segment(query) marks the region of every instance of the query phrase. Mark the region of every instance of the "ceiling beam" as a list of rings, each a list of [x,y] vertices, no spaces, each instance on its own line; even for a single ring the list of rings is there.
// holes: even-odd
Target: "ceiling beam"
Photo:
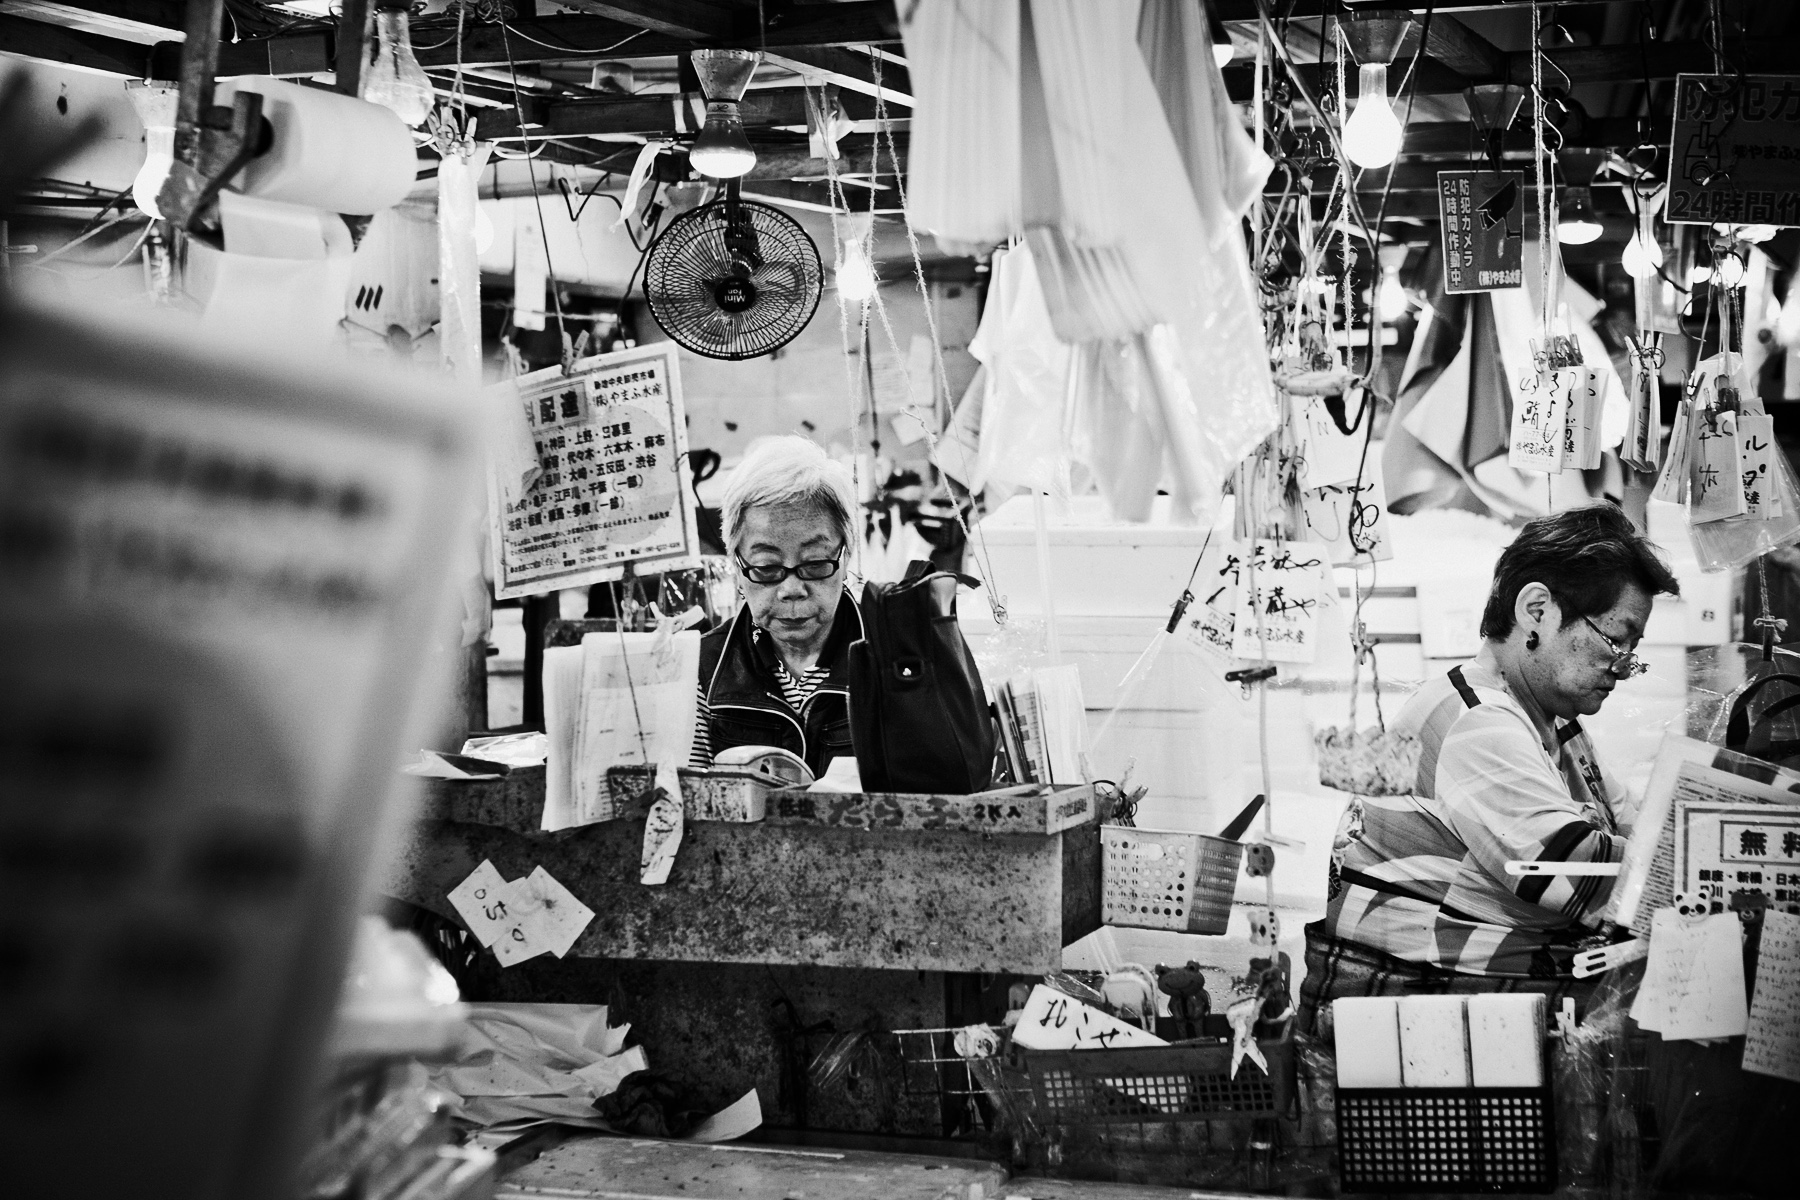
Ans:
[[[184,39],[181,4],[165,0],[0,0],[0,14],[15,16],[141,45],[152,45],[158,42]]]
[[[1439,14],[1449,11],[1486,11],[1501,10],[1518,11],[1525,0],[1436,0],[1435,4],[1395,4],[1388,0],[1349,0],[1349,13],[1378,9],[1409,9],[1421,17],[1429,8]],[[1214,12],[1222,21],[1256,21],[1258,17],[1258,0],[1210,0]],[[1333,0],[1292,0],[1291,4],[1283,6],[1282,15],[1292,19],[1313,19],[1339,11],[1339,5]],[[1613,0],[1563,0],[1562,8],[1608,3]],[[1276,9],[1272,0],[1263,0],[1272,12]]]
[[[908,71],[903,67],[883,62],[880,71],[880,83],[876,81],[875,60],[842,48],[825,47],[770,50],[763,53],[765,60],[794,71],[809,79],[837,85],[840,89],[883,98],[887,102],[911,107],[913,102]]]
[[[739,25],[730,37],[700,39],[659,32],[607,17],[566,15],[523,19],[500,25],[476,24],[465,27],[460,59],[465,65],[496,67],[552,62],[671,57],[708,44],[772,50],[897,43],[900,37],[892,0],[849,0],[843,3],[803,5],[771,13],[767,32]],[[415,55],[423,66],[454,66],[458,60],[454,21],[437,20],[414,23]],[[280,44],[289,34],[262,41],[221,45],[220,74],[269,73],[271,59],[280,59]]]
[[[599,134],[624,134],[675,138],[684,131],[677,128],[677,106],[686,102],[680,93],[664,93],[651,96],[616,99],[576,99],[545,103],[535,110],[528,107],[526,120],[542,127],[524,131],[525,135],[589,136]],[[805,99],[798,89],[762,89],[747,93],[739,107],[744,126],[753,132],[757,127],[804,127],[806,123]],[[513,113],[497,113],[481,115],[478,126],[482,138],[517,138],[522,135]],[[866,97],[853,95],[841,97],[852,120],[863,121],[874,119],[872,102]],[[684,115],[685,132],[694,133],[697,124],[691,103]]]
[[[1456,19],[1435,13],[1429,23],[1416,22],[1406,41],[1412,44],[1403,43],[1402,54],[1415,54],[1420,34],[1425,36],[1424,52],[1427,58],[1472,81],[1479,82],[1498,78],[1507,68],[1507,54]]]
[[[699,0],[560,0],[566,6],[656,33],[689,40],[719,41],[731,39],[735,32],[735,22],[730,12]]]
[[[8,15],[0,15],[0,52],[55,65],[65,65],[118,76],[143,78],[148,72],[149,48],[139,44]]]

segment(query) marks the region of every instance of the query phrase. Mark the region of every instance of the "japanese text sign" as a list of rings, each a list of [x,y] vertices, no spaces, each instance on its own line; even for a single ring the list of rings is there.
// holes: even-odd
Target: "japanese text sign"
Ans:
[[[1800,225],[1800,76],[1715,76],[1679,75],[1671,137],[1671,170],[1665,219],[1671,223]]]
[[[503,599],[618,578],[624,564],[633,563],[638,571],[686,567],[699,550],[691,489],[687,483],[685,418],[675,351],[666,344],[579,360],[568,374],[554,367],[497,386],[522,402],[544,471],[524,492],[506,480],[491,478],[496,594]]]
[[[1470,293],[1523,287],[1522,252],[1523,177],[1520,172],[1438,171],[1438,187],[1445,287],[1447,293]]]

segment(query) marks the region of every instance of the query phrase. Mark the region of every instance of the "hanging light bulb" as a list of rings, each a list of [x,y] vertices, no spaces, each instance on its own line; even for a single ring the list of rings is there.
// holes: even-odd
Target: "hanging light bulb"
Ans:
[[[389,108],[411,127],[418,127],[425,122],[435,103],[435,96],[429,79],[415,57],[410,42],[410,14],[407,8],[383,3],[376,10],[378,49],[374,60],[365,71],[361,83],[360,98]]]
[[[865,247],[859,242],[851,242],[844,247],[844,257],[836,264],[835,279],[840,301],[859,304],[866,303],[874,297],[878,284],[878,280]]]
[[[1355,165],[1365,168],[1384,167],[1393,162],[1399,151],[1403,135],[1402,127],[1392,109],[1387,90],[1387,63],[1365,63],[1360,66],[1358,98],[1352,114],[1343,127],[1343,145],[1345,153]]]
[[[854,213],[835,217],[837,241],[840,247],[840,256],[835,268],[835,280],[840,303],[862,305],[874,298],[879,283],[868,250],[872,232],[872,215],[865,213]]]
[[[473,229],[475,247],[478,255],[486,253],[493,243],[495,232],[491,218],[485,208],[477,201]]]
[[[1570,186],[1566,192],[1566,197],[1561,207],[1557,227],[1557,239],[1568,246],[1590,244],[1601,236],[1604,229],[1593,207],[1591,192],[1588,186]]]
[[[1633,277],[1642,280],[1653,278],[1664,261],[1663,252],[1655,240],[1646,241],[1639,230],[1634,232],[1621,253],[1621,266]]]
[[[745,133],[739,110],[739,103],[753,77],[759,56],[756,52],[744,50],[696,50],[690,54],[706,101],[706,117],[701,132],[688,151],[692,170],[711,178],[728,179],[743,176],[756,164],[756,154]]]
[[[1410,298],[1401,282],[1397,271],[1390,269],[1384,269],[1378,296],[1380,312],[1384,322],[1393,320],[1405,312],[1410,304]]]
[[[1745,260],[1736,253],[1725,253],[1714,258],[1718,281],[1728,288],[1735,288],[1741,285],[1746,272]]]
[[[131,80],[126,82],[127,94],[145,130],[146,157],[132,184],[133,197],[140,211],[155,219],[163,217],[155,199],[174,161],[173,146],[179,90],[173,85],[147,80]]]

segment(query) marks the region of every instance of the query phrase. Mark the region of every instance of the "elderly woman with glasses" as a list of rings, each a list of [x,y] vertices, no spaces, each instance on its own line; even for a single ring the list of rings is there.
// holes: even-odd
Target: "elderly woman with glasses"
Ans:
[[[719,751],[751,744],[785,749],[805,760],[816,776],[824,773],[832,757],[852,757],[846,684],[847,646],[863,637],[860,612],[844,581],[857,509],[850,472],[805,437],[769,438],[753,445],[727,484],[723,515],[724,543],[738,574],[743,604],[733,619],[703,637],[699,675],[700,703],[692,764],[707,767]]]
[[[1616,506],[1598,503],[1528,522],[1498,560],[1480,630],[1484,641],[1477,658],[1422,686],[1388,728],[1418,737],[1422,750],[1412,795],[1353,800],[1338,831],[1327,915],[1307,928],[1307,976],[1302,989],[1301,1022],[1309,1030],[1326,1001],[1344,995],[1395,994],[1406,987],[1458,991],[1566,989],[1577,943],[1597,930],[1614,881],[1601,875],[1507,873],[1508,861],[1551,864],[1619,861],[1629,818],[1624,790],[1600,765],[1579,719],[1597,712],[1618,684],[1644,670],[1634,654],[1657,594],[1678,594],[1676,581],[1655,550]]]

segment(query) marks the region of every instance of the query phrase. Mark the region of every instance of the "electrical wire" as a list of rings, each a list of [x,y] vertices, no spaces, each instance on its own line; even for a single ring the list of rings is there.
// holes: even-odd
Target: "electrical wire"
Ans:
[[[526,41],[548,49],[572,51],[584,56],[608,54],[650,32],[648,29],[641,29],[608,46],[596,48],[587,48],[574,46],[568,43],[555,44],[538,39],[510,25],[504,19],[497,22],[503,30]],[[509,49],[508,56],[510,66],[512,60]]]

